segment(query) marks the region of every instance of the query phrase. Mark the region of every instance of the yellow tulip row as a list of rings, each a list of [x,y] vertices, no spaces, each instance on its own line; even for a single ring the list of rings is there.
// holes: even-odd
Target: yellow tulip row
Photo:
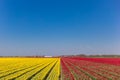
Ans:
[[[58,60],[58,61],[53,69],[50,74],[46,79],[47,80],[59,80],[60,76],[60,60]]]
[[[0,58],[0,80],[59,80],[60,70],[60,59],[58,58]]]

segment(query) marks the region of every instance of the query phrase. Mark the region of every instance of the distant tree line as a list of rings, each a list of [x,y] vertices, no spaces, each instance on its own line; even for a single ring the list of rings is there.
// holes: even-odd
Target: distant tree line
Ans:
[[[89,55],[83,54],[79,54],[77,55],[66,55],[54,56],[50,56],[53,57],[120,57],[120,55]],[[42,58],[47,56],[41,55],[43,56],[36,55],[32,55],[34,56],[0,56],[1,58],[4,57],[2,58],[7,57],[14,57],[25,58],[23,57],[32,58]]]

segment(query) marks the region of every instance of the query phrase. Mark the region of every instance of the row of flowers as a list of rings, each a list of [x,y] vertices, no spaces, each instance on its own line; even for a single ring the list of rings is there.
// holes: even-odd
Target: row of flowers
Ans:
[[[120,67],[115,65],[111,65],[106,63],[103,63],[99,61],[99,62],[92,61],[87,58],[77,58],[79,57],[75,58],[64,57],[60,60],[62,60],[62,66],[65,66],[67,67],[62,69],[64,75],[64,73],[70,74],[71,73],[74,79],[73,80],[81,80],[86,78],[86,80],[97,80],[95,79],[100,80],[109,80],[107,79],[112,80],[116,80],[120,79]],[[64,78],[63,80],[65,80]],[[73,79],[69,79],[71,80]],[[64,62],[64,65],[63,64]],[[65,71],[66,70],[68,71]]]

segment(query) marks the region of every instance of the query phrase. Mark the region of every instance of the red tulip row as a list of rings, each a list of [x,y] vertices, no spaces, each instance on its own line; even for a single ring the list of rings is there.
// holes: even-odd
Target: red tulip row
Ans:
[[[83,60],[95,62],[99,63],[103,63],[107,64],[116,65],[120,66],[120,58],[85,58],[81,57],[83,58],[77,57],[72,57],[72,59],[79,60]]]
[[[90,76],[82,70],[79,69],[70,63],[64,60],[65,64],[69,67],[68,68],[72,73],[74,77],[74,80],[84,80],[82,79],[87,80],[92,80],[92,77]]]
[[[65,73],[67,73],[67,74],[71,73],[73,78],[74,79],[69,79],[70,80],[83,80],[81,79],[90,80],[97,80],[95,79],[100,80],[109,80],[107,79],[112,80],[119,80],[120,78],[120,67],[118,66],[107,64],[101,63],[103,62],[97,63],[95,62],[90,60],[89,62],[88,58],[86,61],[84,57],[84,61],[83,58],[75,58],[77,59],[73,58],[61,58],[61,61],[62,67],[66,66],[67,69],[66,70],[69,70],[69,72],[67,71],[65,72],[64,73],[65,70],[64,70],[65,68],[62,69],[63,73],[63,75],[66,75],[64,74]],[[67,79],[63,79],[63,80],[67,80]]]
[[[62,75],[61,73],[62,80],[74,80],[73,76],[70,71],[66,65],[61,58],[61,66],[62,64],[61,69],[61,71]]]

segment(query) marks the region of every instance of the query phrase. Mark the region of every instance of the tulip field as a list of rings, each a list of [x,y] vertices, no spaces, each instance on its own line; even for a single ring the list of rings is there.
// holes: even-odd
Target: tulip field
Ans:
[[[63,57],[65,58],[61,58],[61,66],[62,64],[61,69],[62,69],[61,72],[62,80],[120,80],[120,58],[87,58],[71,57],[73,58],[65,57],[67,58]]]
[[[60,59],[58,58],[1,58],[0,61],[0,80],[59,80],[60,72]]]
[[[0,80],[120,80],[120,58],[92,58],[74,57],[68,57],[50,58],[19,58],[15,57],[17,58],[0,58]]]

